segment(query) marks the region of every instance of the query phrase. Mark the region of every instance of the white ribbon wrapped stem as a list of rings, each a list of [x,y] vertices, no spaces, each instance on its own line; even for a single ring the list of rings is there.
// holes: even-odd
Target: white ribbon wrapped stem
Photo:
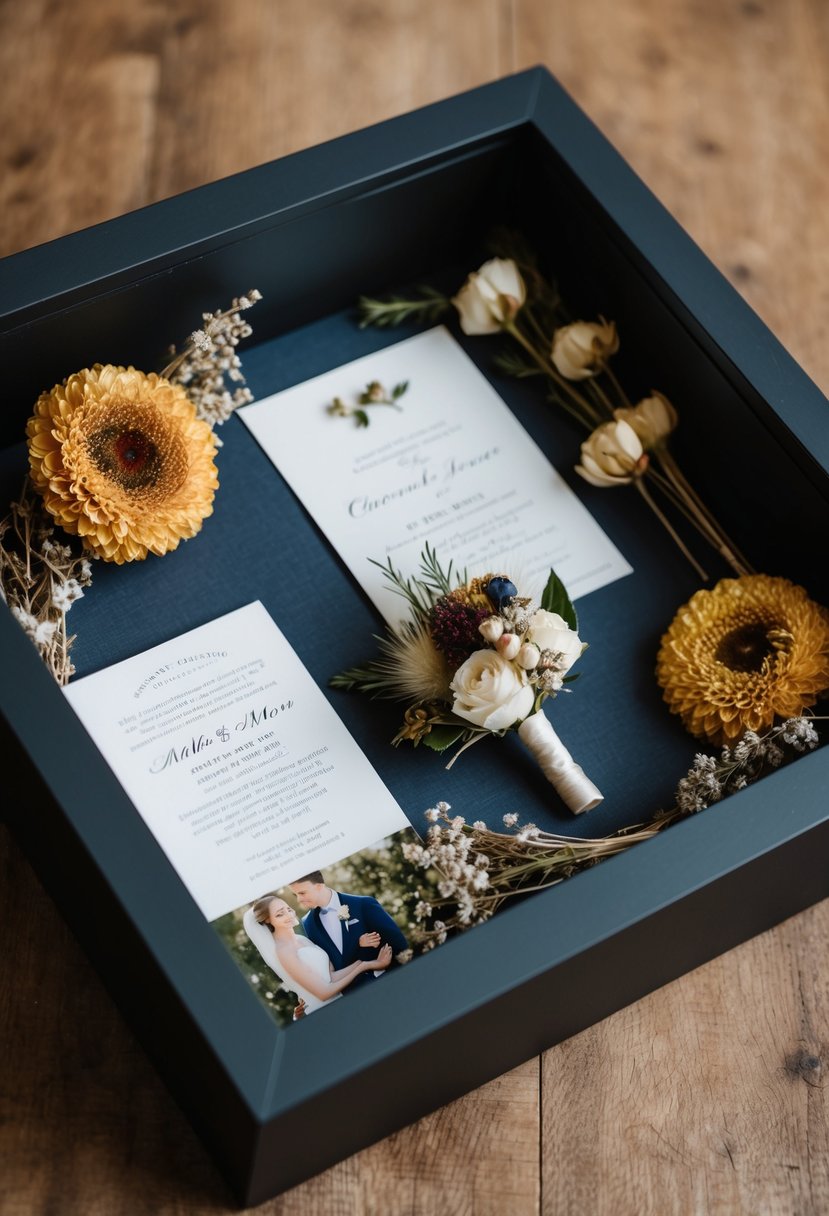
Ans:
[[[542,711],[538,711],[523,721],[517,732],[523,743],[535,758],[545,776],[571,811],[578,814],[591,810],[603,801],[603,795],[573,759]]]

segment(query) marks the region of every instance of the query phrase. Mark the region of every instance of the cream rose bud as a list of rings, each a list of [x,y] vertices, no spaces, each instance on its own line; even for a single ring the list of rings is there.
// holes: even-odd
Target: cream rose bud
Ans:
[[[588,322],[580,321],[561,327],[554,332],[551,356],[553,363],[563,377],[573,380],[586,379],[598,372],[603,362],[618,350],[619,342],[615,324],[601,318],[599,322]]]
[[[602,487],[629,484],[644,472],[649,462],[637,433],[627,421],[620,419],[601,424],[581,446],[581,462],[574,470],[590,484]]]
[[[661,445],[678,423],[678,413],[669,400],[661,393],[654,391],[651,396],[645,398],[634,407],[615,409],[614,418],[628,423],[636,433],[645,449],[651,450]]]
[[[504,658],[511,661],[515,659],[522,645],[521,640],[517,635],[510,633],[503,633],[496,643],[499,652]]]
[[[493,644],[497,643],[504,632],[505,627],[503,622],[499,617],[493,616],[483,620],[477,629],[485,641]]]
[[[526,298],[526,287],[515,262],[510,259],[495,258],[482,265],[478,271],[470,274],[462,288],[452,301],[458,311],[463,332],[469,335],[483,335],[497,332],[518,313]]]
[[[538,646],[532,643],[525,642],[521,647],[516,657],[516,660],[519,666],[526,670],[532,670],[536,668],[540,659],[540,650]]]
[[[571,629],[559,614],[542,609],[538,609],[531,618],[528,631],[529,640],[541,651],[548,650],[562,656],[556,665],[559,672],[566,673],[581,655],[583,649],[583,645],[577,632]]]
[[[474,652],[458,669],[450,685],[454,695],[453,712],[462,718],[483,729],[494,731],[508,729],[527,717],[533,708],[535,694],[523,673],[496,651],[488,649]]]

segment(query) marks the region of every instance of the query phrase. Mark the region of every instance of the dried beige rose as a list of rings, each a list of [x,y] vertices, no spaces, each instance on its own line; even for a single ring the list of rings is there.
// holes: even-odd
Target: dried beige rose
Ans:
[[[618,420],[624,420],[634,429],[646,451],[652,450],[662,445],[678,423],[678,413],[670,401],[662,394],[654,390],[651,396],[645,398],[633,407],[616,409],[613,416]]]
[[[619,342],[615,324],[600,318],[599,322],[578,321],[559,328],[554,332],[551,356],[553,363],[561,375],[570,380],[579,380],[588,378],[599,372],[607,358],[618,350]]]
[[[576,472],[592,485],[603,487],[630,484],[646,470],[648,457],[643,448],[642,442],[631,425],[626,420],[614,420],[599,425],[581,446],[581,463],[576,466]]]
[[[515,262],[511,259],[494,258],[482,265],[478,271],[470,274],[465,283],[452,302],[458,311],[463,332],[469,335],[484,335],[498,332],[516,316],[526,299],[526,287]]]

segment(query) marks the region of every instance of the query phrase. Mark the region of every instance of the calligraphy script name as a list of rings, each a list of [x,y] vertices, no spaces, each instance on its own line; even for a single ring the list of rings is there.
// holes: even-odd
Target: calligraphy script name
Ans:
[[[226,744],[233,733],[242,733],[252,728],[259,727],[292,709],[294,705],[292,699],[278,705],[264,704],[261,708],[251,709],[230,729],[224,725],[217,728],[214,736],[202,734],[192,737],[184,743],[170,747],[166,752],[156,757],[149,767],[149,773],[156,775],[184,761],[189,760],[215,745],[217,740]]]
[[[447,458],[439,469],[433,470],[424,467],[418,475],[407,482],[375,497],[364,495],[351,500],[348,507],[348,512],[351,517],[357,519],[364,517],[425,488],[444,486],[458,476],[491,463],[500,453],[500,447],[494,446],[466,459],[451,457]]]

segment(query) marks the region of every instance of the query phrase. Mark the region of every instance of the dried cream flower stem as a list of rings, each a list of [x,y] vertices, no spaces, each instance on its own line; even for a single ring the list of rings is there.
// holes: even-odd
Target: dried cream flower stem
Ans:
[[[754,573],[754,570],[724,530],[682,472],[673,456],[664,445],[655,454],[661,467],[698,521],[698,530],[705,535],[738,576]]]
[[[632,404],[627,394],[615,374],[608,359],[602,363],[602,372],[606,374],[620,401],[622,408],[632,408]]]
[[[728,560],[731,555],[720,539],[719,535],[700,514],[689,500],[675,485],[672,480],[656,469],[651,463],[646,472],[647,477],[675,506],[713,548]]]
[[[606,409],[608,419],[614,418],[614,407],[605,391],[596,377],[592,377],[587,382],[588,386],[600,403]],[[606,367],[606,363],[603,367]]]
[[[752,568],[685,477],[667,447],[663,445],[651,455],[659,463],[664,477],[651,464],[642,475],[653,481],[703,537],[738,575],[754,573]],[[564,400],[560,402],[576,420],[590,430],[605,421],[598,409],[564,377],[560,375],[555,367],[512,321],[503,327],[531,357],[542,372],[568,393],[575,406]],[[699,575],[704,579],[708,577],[642,483],[642,478],[637,478],[636,485],[645,500]],[[614,404],[596,377],[590,377],[587,387],[610,418],[614,416]],[[623,407],[631,409],[629,399],[607,360],[600,365]],[[531,311],[525,306],[524,313],[536,334],[543,340],[544,335]]]
[[[570,397],[576,406],[569,411],[586,429],[592,429],[604,420],[595,408],[582,394],[578,392],[568,380],[560,374],[553,364],[542,355],[533,344],[520,330],[513,321],[504,326],[505,331],[516,340],[530,356],[544,374],[554,381],[556,385]],[[566,406],[566,402],[562,400],[562,404]]]
[[[654,499],[644,484],[643,478],[639,477],[633,483],[644,500],[671,537],[686,558],[704,582],[708,580],[708,574],[694,557]]]

